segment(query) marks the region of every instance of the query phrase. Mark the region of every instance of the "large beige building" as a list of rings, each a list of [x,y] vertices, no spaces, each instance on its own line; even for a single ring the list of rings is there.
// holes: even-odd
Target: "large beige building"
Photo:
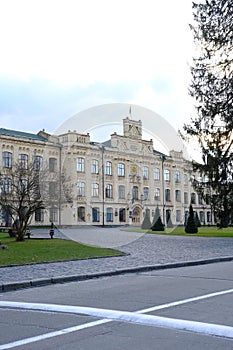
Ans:
[[[183,225],[187,217],[190,202],[198,215],[202,224],[211,224],[211,212],[192,187],[192,164],[183,158],[183,153],[171,150],[168,156],[155,150],[152,140],[143,140],[142,135],[142,122],[126,117],[123,121],[123,136],[113,132],[109,141],[103,143],[91,142],[90,135],[71,131],[55,136],[50,135],[43,131],[36,134],[31,134],[12,130],[0,129],[0,149],[1,159],[0,164],[1,172],[7,169],[11,169],[15,161],[34,162],[35,166],[41,167],[48,166],[49,179],[57,178],[56,197],[47,205],[46,209],[38,211],[32,219],[31,224],[42,225],[48,225],[51,221],[60,226],[91,225],[141,225],[147,208],[152,223],[156,207],[160,210],[162,221],[167,225],[169,217],[173,225]],[[6,222],[5,214],[2,210],[2,224]]]

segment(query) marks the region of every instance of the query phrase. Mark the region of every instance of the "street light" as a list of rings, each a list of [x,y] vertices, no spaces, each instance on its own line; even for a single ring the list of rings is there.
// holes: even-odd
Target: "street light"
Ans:
[[[162,162],[162,200],[163,216],[163,223],[165,226],[165,199],[164,197],[165,195],[164,190],[165,192],[164,185],[164,161],[166,160],[166,156],[162,154],[160,157],[160,158]]]

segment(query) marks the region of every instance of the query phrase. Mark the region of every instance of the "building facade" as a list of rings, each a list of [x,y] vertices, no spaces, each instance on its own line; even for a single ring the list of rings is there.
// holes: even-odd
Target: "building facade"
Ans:
[[[9,130],[0,129],[0,135],[1,173],[5,168],[11,169],[16,161],[34,162],[35,166],[47,166],[51,185],[56,182],[53,198],[44,210],[40,210],[32,219],[31,224],[35,225],[47,225],[51,222],[57,225],[64,226],[89,225],[130,225],[141,226],[147,209],[152,223],[156,208],[159,208],[162,220],[166,224],[183,225],[188,215],[189,206],[191,202],[202,224],[212,224],[211,210],[194,190],[192,184],[193,171],[192,164],[183,157],[183,153],[171,150],[168,156],[154,149],[153,140],[143,140],[142,135],[142,122],[126,117],[123,121],[123,136],[113,132],[109,141],[103,143],[91,142],[89,134],[82,134],[75,131],[69,131],[61,135],[53,136],[41,131],[37,135]],[[7,222],[2,212],[2,223]]]

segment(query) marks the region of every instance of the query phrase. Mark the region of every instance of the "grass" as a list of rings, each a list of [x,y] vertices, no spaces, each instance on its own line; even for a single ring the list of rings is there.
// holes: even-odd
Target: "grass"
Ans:
[[[147,231],[146,232],[150,234],[171,235],[187,236],[212,237],[233,237],[233,227],[231,227],[220,229],[215,226],[207,226],[199,227],[198,229],[198,233],[196,234],[189,234],[185,233],[185,229],[182,225],[174,228],[168,228],[167,227],[165,231],[158,231],[146,230]],[[140,228],[131,228],[127,230],[133,231],[144,232],[145,230],[141,230]]]
[[[116,256],[123,253],[112,249],[95,247],[81,244],[70,240],[52,239],[26,239],[22,242],[16,242],[14,238],[10,238],[7,233],[0,233],[0,240],[2,245],[7,246],[8,249],[0,249],[0,266],[18,265],[36,263],[82,259],[99,257]]]

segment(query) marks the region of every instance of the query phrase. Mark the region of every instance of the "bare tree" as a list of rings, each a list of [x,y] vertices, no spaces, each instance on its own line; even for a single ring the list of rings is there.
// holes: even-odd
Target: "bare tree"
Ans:
[[[20,162],[13,165],[11,169],[5,169],[5,171],[0,174],[0,206],[11,219],[12,227],[14,230],[17,241],[23,241],[25,236],[27,226],[30,221],[32,216],[37,210],[44,209],[48,203],[55,200],[51,195],[52,190],[55,191],[57,184],[57,178],[53,180],[54,185],[52,186],[49,178],[48,171],[39,169],[34,163],[28,164],[26,167]],[[56,191],[57,197],[58,201],[58,195]]]

